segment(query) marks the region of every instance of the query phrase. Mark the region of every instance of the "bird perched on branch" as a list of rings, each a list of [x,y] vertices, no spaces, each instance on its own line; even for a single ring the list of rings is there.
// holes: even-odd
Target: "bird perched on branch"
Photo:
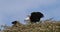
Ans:
[[[39,22],[42,17],[44,17],[44,15],[40,12],[32,12],[30,18],[30,22],[35,22],[33,23]]]
[[[29,14],[27,18],[25,18],[25,21],[33,23],[39,22],[41,18],[45,17],[44,16],[41,12],[32,12],[30,16]]]

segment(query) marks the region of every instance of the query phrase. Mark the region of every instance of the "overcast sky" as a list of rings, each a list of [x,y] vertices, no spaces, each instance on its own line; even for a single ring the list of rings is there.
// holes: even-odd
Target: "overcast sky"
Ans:
[[[18,20],[19,21],[22,23],[24,23],[24,20],[27,16],[28,15],[32,12],[34,11],[38,11],[43,13],[45,17],[42,19],[48,19],[53,17],[55,20],[60,20],[60,0],[0,0],[0,25],[3,24],[5,24],[10,25],[12,21]]]

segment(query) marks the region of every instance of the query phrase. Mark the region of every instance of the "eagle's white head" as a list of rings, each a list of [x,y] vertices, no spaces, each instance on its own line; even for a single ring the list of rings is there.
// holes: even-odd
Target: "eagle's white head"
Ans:
[[[28,16],[23,20],[26,21],[30,21],[30,15],[26,15]]]

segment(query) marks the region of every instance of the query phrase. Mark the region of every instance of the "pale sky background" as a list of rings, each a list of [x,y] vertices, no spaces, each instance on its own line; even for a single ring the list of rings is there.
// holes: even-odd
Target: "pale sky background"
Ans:
[[[0,0],[0,25],[5,24],[10,25],[12,21],[18,20],[19,21],[22,23],[24,23],[24,20],[27,16],[28,15],[32,12],[35,11],[39,11],[43,13],[45,17],[42,19],[48,19],[53,17],[55,21],[56,20],[60,20],[60,0]]]

